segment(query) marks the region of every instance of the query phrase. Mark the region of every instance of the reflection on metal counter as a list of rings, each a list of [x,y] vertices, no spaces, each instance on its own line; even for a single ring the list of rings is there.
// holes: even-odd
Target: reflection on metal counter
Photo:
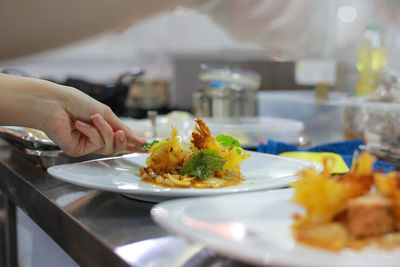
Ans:
[[[193,94],[193,107],[195,115],[201,117],[218,117],[241,116],[253,116],[257,115],[257,93],[260,86],[261,79],[259,74],[252,71],[228,67],[216,67],[203,64],[198,77],[201,83],[199,90]]]

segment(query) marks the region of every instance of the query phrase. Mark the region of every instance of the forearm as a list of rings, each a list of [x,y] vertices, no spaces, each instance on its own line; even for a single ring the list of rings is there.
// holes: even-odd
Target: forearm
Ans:
[[[43,123],[46,119],[47,114],[53,109],[61,105],[63,101],[63,95],[54,89],[55,84],[50,82],[32,78],[21,77],[3,74],[0,74],[0,125],[15,125],[43,129]]]

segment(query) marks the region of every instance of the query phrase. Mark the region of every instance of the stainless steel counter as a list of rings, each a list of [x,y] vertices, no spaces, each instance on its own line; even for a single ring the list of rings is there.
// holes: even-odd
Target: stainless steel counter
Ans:
[[[119,194],[88,189],[64,183],[52,177],[42,168],[13,149],[6,143],[0,140],[0,190],[8,199],[11,206],[14,204],[19,207],[80,265],[85,266],[185,266],[249,266],[214,254],[214,253],[205,249],[201,245],[191,243],[179,237],[171,236],[155,224],[150,217],[150,210],[154,204],[130,199]],[[11,246],[15,245],[11,239]]]

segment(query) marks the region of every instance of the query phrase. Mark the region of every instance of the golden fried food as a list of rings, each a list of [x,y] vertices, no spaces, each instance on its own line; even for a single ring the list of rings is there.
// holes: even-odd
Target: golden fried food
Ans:
[[[155,144],[149,150],[150,154],[146,161],[147,167],[141,170],[142,181],[161,186],[170,187],[205,188],[217,188],[237,185],[242,183],[246,180],[240,172],[241,161],[249,157],[249,156],[240,146],[239,142],[231,137],[225,136],[213,137],[208,127],[203,120],[197,119],[195,131],[192,134],[192,140],[189,148],[181,143],[178,137],[176,128],[172,129],[171,138],[165,140]]]
[[[293,215],[294,222],[292,229],[293,235],[298,242],[308,245],[336,251],[345,248],[361,249],[372,244],[388,249],[400,246],[400,174],[392,172],[386,175],[379,172],[373,172],[374,159],[370,154],[363,152],[356,163],[352,167],[349,173],[341,177],[331,177],[328,165],[322,173],[316,173],[313,169],[305,170],[300,173],[300,179],[291,185],[296,190],[292,201],[304,208],[305,214],[297,214]]]
[[[192,148],[197,149],[207,149],[214,150],[222,157],[227,160],[224,166],[224,170],[236,171],[240,171],[240,167],[242,160],[246,159],[250,156],[240,147],[236,147],[235,149],[227,149],[213,137],[212,137],[209,129],[205,122],[198,118],[196,121],[197,124],[195,130],[192,134]],[[241,151],[239,154],[237,150]]]
[[[177,129],[173,127],[172,131],[171,138],[158,143],[151,147],[149,151],[150,155],[146,160],[147,168],[157,174],[166,173],[175,173],[178,171],[178,167],[182,165],[184,159],[190,152],[190,150],[181,144],[177,136]]]
[[[214,149],[218,152],[221,153],[223,148],[221,144],[217,142],[215,138],[211,136],[211,133],[208,126],[207,126],[203,120],[197,118],[196,123],[196,127],[192,134],[192,142],[193,146],[197,149]]]

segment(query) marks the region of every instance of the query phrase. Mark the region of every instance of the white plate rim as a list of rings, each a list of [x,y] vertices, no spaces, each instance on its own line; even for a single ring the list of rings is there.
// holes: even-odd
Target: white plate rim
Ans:
[[[338,258],[333,261],[323,263],[319,262],[314,262],[309,258],[305,259],[298,256],[289,255],[286,253],[278,253],[274,254],[266,252],[263,256],[251,254],[251,252],[242,247],[240,251],[234,243],[225,242],[223,246],[215,244],[215,239],[209,237],[209,235],[196,235],[193,230],[176,223],[176,218],[171,224],[171,218],[167,219],[162,215],[173,212],[174,208],[167,210],[171,207],[179,207],[179,209],[185,209],[185,203],[191,203],[195,201],[201,201],[202,197],[170,200],[155,205],[151,210],[152,219],[160,226],[169,232],[187,239],[191,241],[199,243],[220,254],[244,262],[264,266],[333,266],[337,267],[342,266],[399,266],[400,255],[397,255],[395,261],[389,257],[379,261],[367,261],[357,256],[349,265],[349,259],[344,256],[344,258]],[[285,189],[268,190],[264,192],[260,191],[254,192],[245,192],[233,195],[227,195],[213,196],[207,199],[217,201],[221,199],[227,200],[231,197],[236,197],[259,194],[279,195],[283,199],[293,196],[294,191],[293,188],[283,188]],[[339,252],[335,252],[303,245],[298,243],[296,245],[309,252],[313,253],[317,253],[321,255],[337,256]],[[346,250],[341,251],[345,253],[352,251],[356,253],[361,252],[354,250]],[[390,254],[390,251],[379,251]]]
[[[111,160],[115,160],[132,157],[142,157],[147,156],[147,154],[141,153],[133,153],[115,157],[110,157],[85,161],[85,162],[65,164],[54,166],[47,169],[48,173],[54,177],[65,182],[88,188],[113,192],[129,195],[133,195],[152,196],[156,195],[162,197],[195,197],[209,195],[215,195],[247,192],[280,188],[287,186],[298,178],[296,174],[283,176],[279,177],[275,183],[271,184],[267,184],[263,187],[260,187],[256,189],[240,189],[233,187],[210,189],[177,188],[155,187],[151,190],[147,188],[125,189],[108,187],[83,180],[67,178],[63,175],[61,175],[59,170],[67,166],[79,164],[83,164],[91,162],[95,162]],[[250,155],[255,154],[261,157],[278,158],[290,162],[296,162],[304,164],[306,166],[315,168],[318,171],[322,171],[323,167],[321,164],[303,160],[284,157],[263,153],[251,151],[247,151]],[[251,180],[247,180],[246,182],[251,182]]]

